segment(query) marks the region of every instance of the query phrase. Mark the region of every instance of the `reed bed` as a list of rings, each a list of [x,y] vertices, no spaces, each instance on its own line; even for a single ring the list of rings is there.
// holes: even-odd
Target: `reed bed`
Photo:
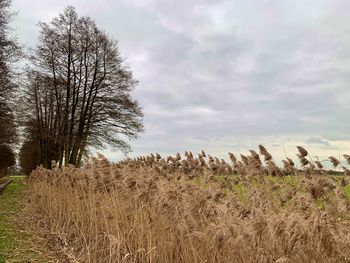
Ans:
[[[233,153],[229,153],[230,163],[202,152],[196,155],[187,151],[183,157],[179,154],[162,158],[158,153],[112,164],[102,155],[86,160],[83,168],[66,167],[49,170],[40,167],[27,178],[30,185],[30,210],[44,220],[47,230],[59,237],[61,250],[73,262],[265,262],[287,263],[292,262],[350,262],[350,225],[349,178],[344,174],[346,167],[342,170],[343,176],[333,176],[322,166],[322,161],[312,160],[303,147],[298,147],[299,169],[290,158],[283,161],[284,168],[278,167],[270,154],[263,145],[259,145],[259,153],[251,149],[249,156],[241,155],[240,161]],[[330,159],[335,168],[343,164]],[[344,155],[345,161],[350,162],[349,155]]]

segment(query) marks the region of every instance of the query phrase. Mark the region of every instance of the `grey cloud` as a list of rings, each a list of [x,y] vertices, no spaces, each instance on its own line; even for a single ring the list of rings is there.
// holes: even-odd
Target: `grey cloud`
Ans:
[[[246,1],[242,0],[226,1],[196,0],[186,1],[140,0],[99,1],[95,0],[77,1],[50,1],[38,0],[33,4],[25,0],[14,0],[15,9],[21,12],[14,22],[19,37],[29,46],[35,43],[37,29],[35,25],[38,21],[48,21],[70,3],[75,5],[80,13],[94,17],[100,27],[104,28],[113,38],[118,39],[121,51],[140,83],[133,93],[144,109],[146,132],[136,141],[132,142],[135,155],[151,152],[170,153],[192,149],[205,149],[219,154],[231,150],[244,151],[270,139],[272,148],[278,149],[279,138],[306,138],[305,143],[325,146],[326,141],[349,140],[350,124],[348,119],[350,92],[348,87],[350,79],[350,19],[347,13],[350,7],[350,1],[303,0],[291,1]],[[122,158],[118,153],[109,153],[112,158]]]

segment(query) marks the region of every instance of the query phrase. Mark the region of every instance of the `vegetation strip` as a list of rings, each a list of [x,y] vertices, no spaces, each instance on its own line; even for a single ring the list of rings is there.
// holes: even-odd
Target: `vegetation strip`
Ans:
[[[296,168],[291,163],[283,169],[274,164],[272,157],[265,148],[259,147],[264,160],[252,149],[250,156],[241,156],[242,163],[231,153],[231,164],[203,152],[194,155],[190,152],[173,156],[148,155],[111,164],[102,154],[87,160],[82,168],[56,166],[51,170],[40,167],[28,177],[30,204],[28,208],[33,214],[41,216],[48,233],[57,233],[65,248],[60,251],[69,251],[70,258],[80,262],[169,262],[178,263],[206,262],[237,263],[274,262],[278,263],[307,262],[329,263],[350,262],[350,194],[350,177],[330,175],[323,169],[305,165],[303,169]],[[306,159],[307,151],[300,147],[300,157]]]
[[[6,188],[12,181],[12,179],[7,177],[4,177],[0,178],[0,196],[3,193]]]
[[[50,262],[50,259],[40,251],[38,247],[36,247],[37,242],[32,235],[23,229],[25,220],[21,218],[24,206],[24,195],[27,189],[27,187],[24,181],[24,177],[12,177],[13,181],[12,184],[8,185],[2,195],[0,195],[0,263],[11,262],[38,262],[42,263],[46,262]]]

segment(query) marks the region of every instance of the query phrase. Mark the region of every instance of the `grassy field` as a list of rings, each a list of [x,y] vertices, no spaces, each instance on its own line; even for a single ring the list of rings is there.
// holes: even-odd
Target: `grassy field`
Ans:
[[[26,223],[26,218],[21,217],[24,206],[24,196],[28,186],[24,182],[24,177],[13,177],[13,183],[8,186],[5,191],[0,197],[0,263],[11,262],[16,262],[20,263],[27,262],[38,262],[42,263],[46,262],[50,262],[49,258],[43,255],[43,253],[36,248],[37,240],[23,228]]]

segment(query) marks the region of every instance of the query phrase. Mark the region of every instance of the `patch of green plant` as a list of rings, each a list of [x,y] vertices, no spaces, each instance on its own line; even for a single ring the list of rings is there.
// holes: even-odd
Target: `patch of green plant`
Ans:
[[[17,177],[12,177],[13,181],[5,190],[1,196],[0,194],[0,263],[11,262],[50,262],[47,258],[32,249],[35,243],[30,234],[22,230],[20,230],[15,219],[22,211],[24,194],[28,187],[24,183],[24,177]]]
[[[321,210],[325,210],[325,202],[323,198],[317,198],[315,201],[317,207]]]
[[[300,178],[297,176],[285,176],[281,177],[273,176],[266,176],[266,179],[275,183],[279,182],[293,187],[298,185]]]
[[[227,177],[228,176],[220,175],[215,175],[217,176],[213,176],[213,180],[218,182],[225,181]]]
[[[193,183],[202,188],[207,189],[209,188],[209,185],[206,181],[205,183],[205,179],[202,177],[194,177],[192,180]]]
[[[347,186],[343,187],[342,188],[344,192],[344,193],[349,201],[350,201],[350,185],[345,185]]]
[[[233,184],[233,186],[232,187],[234,192],[238,194],[239,197],[242,202],[246,201],[247,197],[246,195],[248,191],[247,187],[243,184],[240,182],[237,184]]]
[[[276,183],[281,179],[279,177],[275,176],[266,176],[266,179],[275,183]]]
[[[300,178],[297,176],[284,176],[283,178],[283,182],[288,185],[294,187],[298,185],[300,181]]]

